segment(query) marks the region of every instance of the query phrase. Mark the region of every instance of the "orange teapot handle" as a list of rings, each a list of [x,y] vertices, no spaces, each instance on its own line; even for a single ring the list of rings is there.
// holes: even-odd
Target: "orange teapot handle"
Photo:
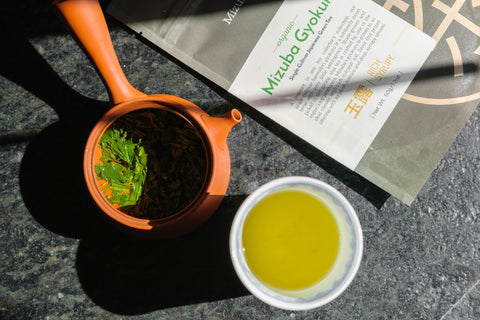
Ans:
[[[100,5],[97,0],[57,0],[52,3],[55,10],[64,20],[74,38],[87,55],[92,61],[109,92],[111,104],[115,105],[132,99],[147,96],[133,87],[128,81],[121,67],[113,47],[108,28]]]

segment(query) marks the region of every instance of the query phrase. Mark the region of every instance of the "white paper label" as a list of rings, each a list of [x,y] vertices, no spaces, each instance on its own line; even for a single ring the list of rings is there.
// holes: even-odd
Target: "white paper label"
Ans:
[[[284,2],[256,45],[231,86],[229,91],[275,121],[349,168],[354,170],[375,137],[436,44],[432,38],[370,0],[296,0]]]

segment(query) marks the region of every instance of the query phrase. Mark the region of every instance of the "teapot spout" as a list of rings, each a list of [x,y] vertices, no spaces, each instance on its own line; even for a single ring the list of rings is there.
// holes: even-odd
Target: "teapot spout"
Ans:
[[[218,117],[219,118],[225,120],[224,122],[224,126],[226,127],[227,132],[229,132],[234,125],[238,124],[242,120],[242,116],[239,110],[235,109],[232,109],[231,111],[227,113],[222,116]]]
[[[217,146],[223,149],[226,145],[226,141],[229,133],[232,127],[242,121],[242,116],[239,110],[233,108],[231,111],[221,116],[213,117],[207,116],[202,118],[208,129],[208,131],[213,133]]]

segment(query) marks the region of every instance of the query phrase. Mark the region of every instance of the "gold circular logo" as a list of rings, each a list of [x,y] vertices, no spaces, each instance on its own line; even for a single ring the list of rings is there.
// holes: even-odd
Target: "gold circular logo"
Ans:
[[[414,80],[415,85],[408,88],[402,99],[428,105],[449,105],[469,102],[480,99],[480,81],[477,81],[478,75],[478,62],[480,54],[480,27],[475,21],[474,15],[476,10],[480,10],[480,0],[435,0],[431,1],[419,0],[375,0],[378,4],[407,21],[433,38],[436,42],[436,46]],[[435,80],[433,87],[429,80]]]

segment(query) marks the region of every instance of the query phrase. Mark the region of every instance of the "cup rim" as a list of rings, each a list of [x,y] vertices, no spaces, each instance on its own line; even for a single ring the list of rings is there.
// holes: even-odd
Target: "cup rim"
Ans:
[[[359,219],[354,209],[348,200],[336,189],[332,186],[320,180],[314,178],[302,176],[290,176],[275,179],[259,187],[247,197],[238,209],[231,226],[229,242],[231,259],[236,273],[240,280],[248,290],[256,297],[262,301],[272,306],[282,309],[295,311],[308,310],[317,308],[330,302],[342,294],[354,279],[359,268],[363,254],[363,234]],[[298,298],[281,295],[271,289],[256,279],[249,269],[243,256],[241,245],[241,237],[243,230],[243,224],[250,210],[254,204],[272,191],[289,186],[305,186],[324,191],[326,195],[342,208],[342,212],[348,219],[352,228],[353,237],[355,238],[355,246],[352,259],[342,277],[340,283],[335,283],[332,289],[322,296],[315,295],[308,298]]]

